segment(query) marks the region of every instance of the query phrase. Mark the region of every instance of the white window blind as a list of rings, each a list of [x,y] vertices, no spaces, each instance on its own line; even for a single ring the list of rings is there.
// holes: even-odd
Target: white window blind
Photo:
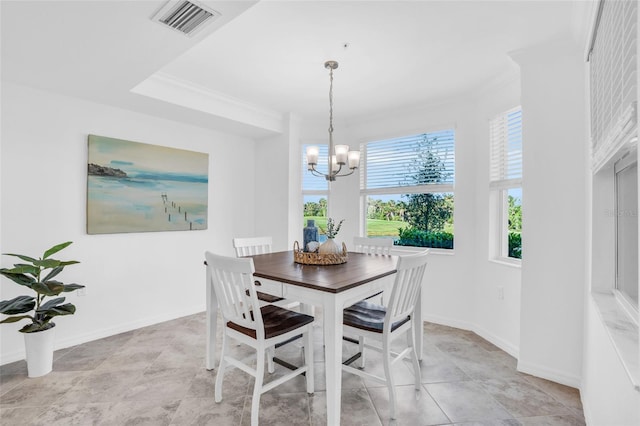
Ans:
[[[361,190],[373,193],[382,191],[387,193],[392,187],[404,192],[410,192],[409,187],[418,187],[421,192],[428,191],[425,186],[431,187],[435,191],[453,191],[455,168],[455,162],[454,131],[450,129],[436,132],[426,133],[386,140],[363,143],[361,149],[363,164],[361,175]]]
[[[630,142],[635,133],[637,118],[636,112],[637,100],[637,61],[636,57],[637,31],[637,1],[606,1],[600,3],[597,22],[594,32],[592,45],[589,53],[591,97],[591,136],[594,153],[594,168],[598,169],[626,144]]]
[[[326,192],[328,189],[328,182],[322,177],[315,176],[307,170],[308,166],[306,160],[306,150],[308,146],[317,146],[319,150],[317,169],[323,173],[327,173],[328,145],[309,144],[302,146],[301,171],[302,169],[302,191],[308,193],[313,193],[313,191],[321,191]]]
[[[522,112],[520,107],[516,107],[499,115],[490,121],[490,186],[493,188],[508,188],[521,186],[522,182]]]

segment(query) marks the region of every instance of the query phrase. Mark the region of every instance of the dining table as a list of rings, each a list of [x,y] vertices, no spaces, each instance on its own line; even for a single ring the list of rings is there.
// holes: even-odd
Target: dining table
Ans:
[[[340,425],[342,362],[343,309],[355,303],[392,287],[396,270],[397,256],[389,255],[376,255],[352,252],[348,252],[346,262],[334,265],[315,265],[295,263],[293,251],[283,251],[252,256],[255,269],[254,275],[260,292],[300,302],[302,310],[308,311],[311,307],[321,307],[324,318],[324,344],[326,383],[327,425]],[[207,322],[206,369],[215,369],[216,330],[217,326],[218,308],[210,277],[207,272]],[[422,355],[422,324],[421,303],[418,303],[413,320],[416,339],[416,350],[421,361]]]

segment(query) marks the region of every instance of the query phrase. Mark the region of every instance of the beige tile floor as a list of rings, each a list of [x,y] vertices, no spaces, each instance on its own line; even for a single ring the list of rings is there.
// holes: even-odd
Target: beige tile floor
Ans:
[[[22,361],[0,367],[0,423],[4,426],[21,425],[250,425],[252,378],[238,370],[227,372],[223,388],[224,400],[217,405],[213,399],[215,372],[204,369],[204,314],[197,314],[57,351],[54,357],[54,371],[44,377],[31,379],[26,377],[26,363]],[[341,423],[345,425],[585,425],[579,394],[575,389],[517,372],[515,359],[472,332],[428,323],[424,327],[425,346],[422,367],[422,390],[415,392],[410,363],[396,363],[394,374],[397,379],[398,420],[389,420],[387,388],[352,375],[344,374]],[[315,395],[309,396],[305,391],[304,379],[299,377],[262,395],[260,410],[260,425],[326,425],[325,389],[321,320],[315,326]],[[278,349],[278,356],[292,363],[301,362],[302,350],[297,342]],[[379,356],[372,352],[367,359],[367,370],[383,375]],[[345,352],[353,353],[356,346],[345,342]],[[233,351],[250,354],[244,347],[236,346]],[[278,366],[274,375],[282,374],[283,368]]]

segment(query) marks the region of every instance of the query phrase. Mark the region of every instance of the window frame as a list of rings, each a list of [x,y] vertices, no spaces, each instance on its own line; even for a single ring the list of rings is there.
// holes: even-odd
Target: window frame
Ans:
[[[509,256],[509,228],[508,224],[509,212],[509,190],[516,189],[522,190],[523,175],[522,166],[523,157],[522,130],[520,130],[520,140],[519,177],[509,177],[509,139],[508,135],[509,125],[509,115],[520,111],[519,125],[522,129],[522,107],[518,105],[499,113],[489,120],[489,202],[490,206],[489,217],[490,222],[489,227],[490,232],[489,245],[489,260],[517,267],[521,267],[522,259]],[[505,132],[500,132],[497,136],[494,132],[497,127],[504,127]],[[495,152],[498,144],[501,150],[499,154]],[[520,201],[522,207],[522,197]]]
[[[361,161],[360,170],[360,199],[359,201],[360,211],[359,236],[367,236],[367,226],[368,196],[385,195],[424,194],[452,194],[454,202],[453,213],[453,220],[455,225],[455,193],[456,125],[449,126],[440,126],[426,130],[422,129],[414,131],[403,132],[403,134],[389,135],[377,138],[369,138],[360,142]],[[413,185],[367,189],[366,187],[368,168],[368,145],[377,142],[382,142],[447,131],[452,132],[453,138],[453,160],[452,183],[440,184],[427,183],[420,185]],[[406,246],[394,245],[392,250],[399,253],[404,252],[414,252],[422,250],[427,247]],[[455,254],[455,226],[454,229],[454,249],[430,248],[431,252],[437,254]]]
[[[619,217],[623,212],[619,212],[619,206],[617,202],[618,198],[618,187],[617,174],[633,166],[638,167],[638,155],[637,148],[626,154],[614,163],[613,167],[614,203],[614,209],[612,210],[615,214],[615,272],[613,293],[618,301],[622,306],[630,315],[635,321],[637,325],[638,319],[640,303],[633,300],[625,290],[620,288],[620,284],[619,280],[620,276],[619,269],[619,251],[620,247],[619,242]],[[636,219],[639,210],[636,210]],[[636,257],[638,248],[636,245]],[[640,206],[636,205],[636,209]]]
[[[302,159],[300,188],[301,190],[301,211],[302,213],[301,218],[303,228],[306,224],[304,213],[305,199],[306,196],[313,196],[324,197],[327,201],[327,207],[326,218],[330,217],[330,196],[331,184],[329,181],[325,181],[327,185],[326,189],[305,189],[304,185],[305,179],[305,174],[309,173],[306,158],[306,147],[311,146],[318,146],[321,152],[319,158],[319,164],[323,165],[327,164],[328,150],[328,144],[326,143],[305,142],[301,144],[301,155]],[[314,180],[322,181],[322,177],[312,176]],[[327,153],[323,154],[322,155],[323,147],[326,149]]]

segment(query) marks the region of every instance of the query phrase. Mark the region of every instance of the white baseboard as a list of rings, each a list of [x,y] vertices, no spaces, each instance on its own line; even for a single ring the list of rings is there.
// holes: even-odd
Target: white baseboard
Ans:
[[[519,347],[503,339],[472,323],[467,322],[440,316],[426,315],[422,320],[456,328],[472,331],[481,337],[518,359],[519,357]],[[580,389],[581,381],[580,377],[569,375],[563,372],[538,365],[524,362],[518,360],[518,371],[529,374],[568,386]]]
[[[92,331],[64,339],[56,339],[54,346],[54,350],[62,349],[122,333],[152,325],[199,313],[204,311],[204,306],[199,306],[150,317],[144,318],[131,322],[120,324],[115,326]],[[23,344],[18,350],[3,354],[0,363],[2,365],[25,359],[25,350]]]
[[[472,330],[481,337],[488,341],[502,350],[506,352],[517,359],[519,356],[519,347],[491,333],[485,329],[481,327],[476,327]]]
[[[519,348],[503,339],[498,337],[484,329],[472,323],[435,315],[427,315],[423,317],[424,321],[432,322],[438,324],[465,330],[472,331],[512,356],[518,359]]]
[[[545,379],[568,386],[575,388],[580,389],[581,385],[581,378],[573,375],[568,375],[563,372],[532,363],[524,362],[522,360],[518,360],[517,370],[521,372],[536,376]]]
[[[461,321],[456,319],[434,315],[423,315],[423,321],[431,322],[437,324],[456,328],[464,330],[473,330],[473,324],[465,321]]]

